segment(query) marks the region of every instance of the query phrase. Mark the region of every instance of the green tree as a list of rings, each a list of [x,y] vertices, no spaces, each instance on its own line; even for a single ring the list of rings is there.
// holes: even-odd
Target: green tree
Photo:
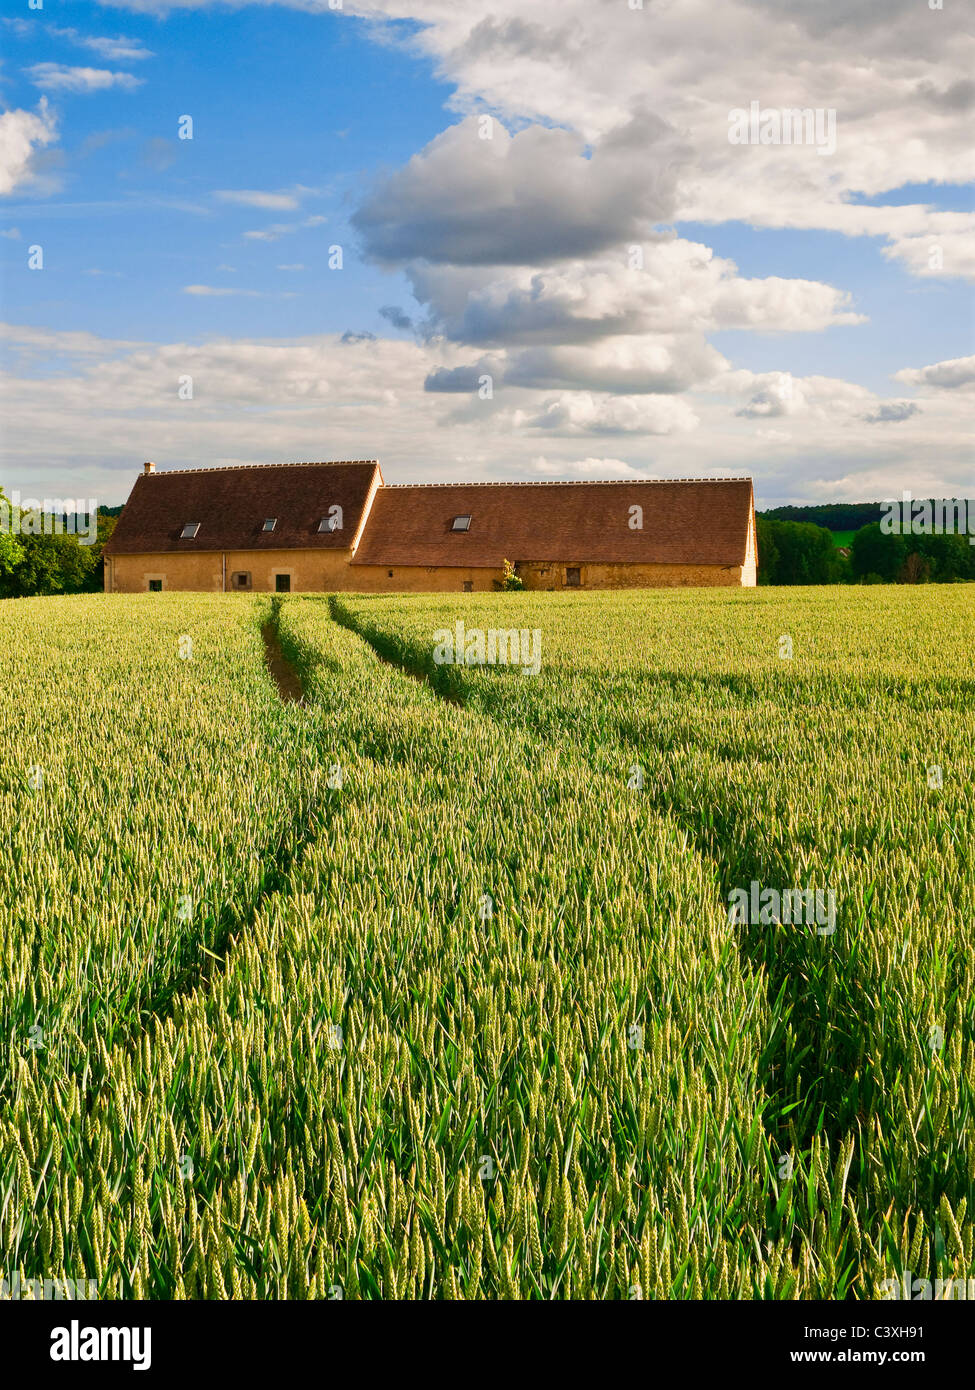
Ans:
[[[854,536],[851,545],[851,563],[854,577],[864,581],[868,575],[879,576],[882,582],[894,583],[905,566],[911,548],[905,536],[882,533],[880,523],[876,522],[862,527]]]
[[[36,596],[100,591],[104,586],[103,550],[117,523],[117,516],[100,510],[97,517],[97,532],[95,542],[83,544],[78,534],[63,531],[59,534],[24,534],[14,537],[0,528],[0,598]],[[0,491],[0,521],[4,521],[3,495]],[[12,517],[8,508],[7,519]]]
[[[845,577],[846,564],[843,557],[839,555],[831,531],[810,523],[773,520],[759,517],[757,527],[760,583],[778,585],[816,585],[838,583]]]
[[[1,488],[0,491],[0,592],[2,592],[2,587],[12,575],[15,568],[23,558],[23,549],[11,532],[12,509]]]

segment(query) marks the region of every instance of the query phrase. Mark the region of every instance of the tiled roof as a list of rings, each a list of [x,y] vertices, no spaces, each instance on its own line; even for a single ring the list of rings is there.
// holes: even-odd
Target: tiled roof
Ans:
[[[753,503],[750,478],[620,482],[439,484],[385,486],[377,492],[353,563],[392,566],[500,567],[504,558],[515,562],[689,564],[739,566],[744,563],[749,520]],[[469,531],[452,531],[454,516],[471,515]],[[642,530],[630,525],[634,505],[642,508]]]
[[[139,476],[105,551],[108,555],[166,552],[196,552],[245,549],[268,550],[297,548],[348,549],[357,531],[378,463],[371,461],[244,466],[154,473]],[[334,504],[343,507],[342,530],[319,533],[318,526]],[[181,539],[181,531],[188,522],[201,523],[194,539]],[[276,518],[275,530],[265,533],[262,526],[268,518]]]

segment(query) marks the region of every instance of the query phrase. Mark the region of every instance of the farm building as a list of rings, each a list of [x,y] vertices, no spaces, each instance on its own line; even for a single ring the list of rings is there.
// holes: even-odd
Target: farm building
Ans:
[[[655,481],[423,484],[386,485],[375,460],[237,467],[160,472],[147,462],[105,550],[105,587],[111,593],[150,590],[243,591],[489,591],[499,585],[505,560],[511,560],[527,589],[613,589],[668,586],[754,586],[757,560],[753,490],[750,478]]]

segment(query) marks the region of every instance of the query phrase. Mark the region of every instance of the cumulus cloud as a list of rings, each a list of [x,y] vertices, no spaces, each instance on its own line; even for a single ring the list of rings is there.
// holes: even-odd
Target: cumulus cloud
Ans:
[[[486,276],[482,269],[467,273],[463,268],[417,265],[408,268],[415,294],[450,338],[473,344],[576,344],[612,335],[666,334],[736,328],[780,332],[817,331],[836,324],[858,324],[866,318],[854,310],[849,293],[820,282],[779,277],[748,279],[739,276],[734,262],[716,256],[708,246],[679,238],[620,246],[613,255],[538,269],[519,267]]]
[[[908,385],[932,387],[941,390],[967,392],[975,390],[975,355],[943,361],[920,368],[906,368],[894,373],[894,379]]]
[[[747,396],[747,400],[735,413],[737,417],[752,420],[797,418],[806,421],[842,422],[851,429],[858,422],[868,425],[903,423],[921,414],[921,407],[912,401],[880,399],[864,387],[838,379],[820,376],[796,377],[787,371],[759,374],[744,370],[730,370],[720,375],[714,384],[717,390],[733,395]],[[770,439],[783,438],[774,429],[758,431],[759,436]]]
[[[505,366],[504,358],[500,356],[482,358],[474,364],[463,364],[452,367],[438,366],[427,375],[424,382],[424,390],[429,392],[451,394],[467,394],[477,391],[485,377],[489,378],[491,385],[500,384],[504,378]]]
[[[381,180],[351,218],[368,254],[384,264],[409,260],[468,265],[528,264],[597,252],[629,236],[642,235],[673,210],[675,139],[664,120],[641,112],[620,129],[608,133],[588,158],[583,138],[563,129],[533,126],[511,135],[498,120],[486,128],[473,116],[447,129],[402,168]],[[490,128],[491,138],[480,138]]]
[[[143,79],[127,73],[87,67],[75,67],[52,62],[34,64],[25,71],[33,83],[43,91],[77,93],[88,93],[116,88],[129,91],[135,90],[143,84]]]
[[[528,348],[511,355],[505,375],[506,384],[524,387],[603,390],[619,394],[676,394],[708,381],[728,366],[726,360],[698,334],[648,337],[622,337],[584,346]]]
[[[822,418],[860,409],[876,399],[866,388],[842,380],[814,375],[800,379],[787,372],[756,374],[746,370],[728,372],[720,381],[720,387],[735,392],[750,393],[747,403],[735,412],[738,416],[749,419],[814,416]]]
[[[36,112],[15,108],[0,115],[0,194],[9,194],[14,188],[30,179],[32,172],[32,160],[37,150],[49,145],[56,139],[57,123],[54,113],[48,108],[47,98],[42,98]]]
[[[901,422],[920,412],[920,406],[913,402],[901,401],[888,401],[882,403],[873,411],[866,413],[863,417],[865,421],[872,424]]]
[[[787,8],[774,0],[682,0],[681,5],[646,3],[642,9],[572,0],[538,9],[527,0],[492,0],[491,15],[472,24],[465,8],[442,0],[347,0],[346,11],[420,23],[409,42],[431,54],[443,79],[457,85],[456,108],[499,110],[510,123],[556,124],[593,146],[593,162],[611,131],[628,128],[638,112],[657,116],[674,135],[661,143],[643,142],[637,182],[664,180],[664,216],[704,222],[740,220],[756,226],[824,228],[848,235],[889,237],[888,253],[915,274],[973,275],[973,215],[939,213],[922,205],[871,207],[854,202],[911,184],[966,181],[975,176],[975,153],[970,128],[975,41],[960,7],[934,12],[913,0],[878,7],[873,0],[790,1]],[[826,159],[809,146],[728,145],[728,112],[754,100],[769,109],[836,110],[837,149]],[[959,218],[939,271],[926,268],[931,239],[950,235],[943,218]],[[389,224],[389,251],[408,257],[424,253]],[[629,236],[634,204],[624,197],[617,220],[618,240]],[[551,263],[552,252],[521,259]],[[565,205],[572,207],[576,191],[569,186]]]
[[[630,479],[646,475],[620,459],[601,457],[591,457],[575,460],[551,460],[544,456],[540,456],[530,461],[530,472],[544,478],[576,480],[605,479]]]
[[[639,476],[754,474],[760,501],[845,500],[895,493],[903,487],[933,495],[962,495],[971,482],[970,407],[957,390],[930,392],[921,413],[890,429],[866,423],[862,415],[880,404],[870,392],[833,379],[797,378],[806,398],[816,403],[787,441],[780,423],[737,418],[733,409],[764,389],[776,374],[728,372],[689,397],[575,392],[541,393],[501,383],[491,400],[418,390],[433,370],[463,365],[463,350],[445,340],[380,339],[368,333],[262,340],[217,338],[202,342],[121,342],[90,334],[13,326],[0,328],[4,351],[6,485],[37,495],[91,495],[110,504],[124,500],[151,439],[160,468],[269,462],[322,457],[379,457],[390,481],[533,477],[540,458],[551,476],[599,476],[592,439],[626,439],[625,460]],[[179,377],[194,378],[195,398],[192,411],[178,397]],[[928,439],[937,438],[937,464],[919,465]],[[623,463],[614,447],[610,463]]]
[[[648,397],[632,398],[595,395],[589,392],[567,393],[545,402],[538,409],[514,412],[514,425],[555,435],[603,435],[636,434],[665,435],[690,432],[700,423],[694,412],[683,400],[667,397]]]

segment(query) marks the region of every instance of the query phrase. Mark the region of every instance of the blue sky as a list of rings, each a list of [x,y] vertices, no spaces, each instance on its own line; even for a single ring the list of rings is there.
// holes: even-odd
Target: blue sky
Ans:
[[[401,276],[379,273],[352,254],[348,214],[364,181],[384,163],[400,164],[442,129],[448,88],[432,79],[429,63],[369,40],[364,29],[330,13],[315,15],[266,8],[181,12],[163,20],[137,14],[118,15],[97,5],[58,5],[58,27],[136,40],[153,55],[137,62],[106,65],[143,81],[136,89],[57,95],[67,125],[55,167],[65,186],[48,200],[11,201],[7,217],[46,252],[43,295],[16,244],[5,243],[5,317],[114,337],[166,339],[215,331],[272,336],[387,328],[377,310],[407,290]],[[104,66],[103,61],[67,38],[51,39],[45,18],[5,33],[10,75],[5,92],[9,104],[30,107],[38,95],[25,71],[40,62]],[[220,201],[215,190],[299,191],[293,208],[267,210]],[[180,294],[185,284],[258,291],[268,300],[226,296],[219,301]],[[338,242],[347,249],[344,275],[329,273],[327,247]],[[192,114],[193,140],[177,140],[177,117]],[[273,241],[248,240],[246,233],[291,226]],[[300,288],[282,265],[302,265]]]
[[[389,479],[753,474],[761,501],[833,500],[963,486],[971,471],[972,238],[970,34],[894,0],[883,24],[868,8],[783,2],[791,22],[770,21],[764,0],[729,0],[719,19],[693,0],[638,17],[619,6],[499,0],[474,10],[433,0],[327,4],[48,4],[7,14],[3,24],[2,310],[10,423],[0,457],[0,484],[123,501],[143,455],[165,468],[314,457],[380,457]],[[835,105],[837,152],[730,147],[726,113],[755,99],[771,106]],[[705,13],[712,14],[712,43],[686,37]],[[28,268],[29,247],[43,247],[43,270]],[[177,139],[181,116],[192,116],[193,140]],[[175,396],[184,375],[193,378],[192,400]],[[487,401],[473,388],[486,372],[493,384]],[[628,259],[636,241],[644,258],[637,273]]]

